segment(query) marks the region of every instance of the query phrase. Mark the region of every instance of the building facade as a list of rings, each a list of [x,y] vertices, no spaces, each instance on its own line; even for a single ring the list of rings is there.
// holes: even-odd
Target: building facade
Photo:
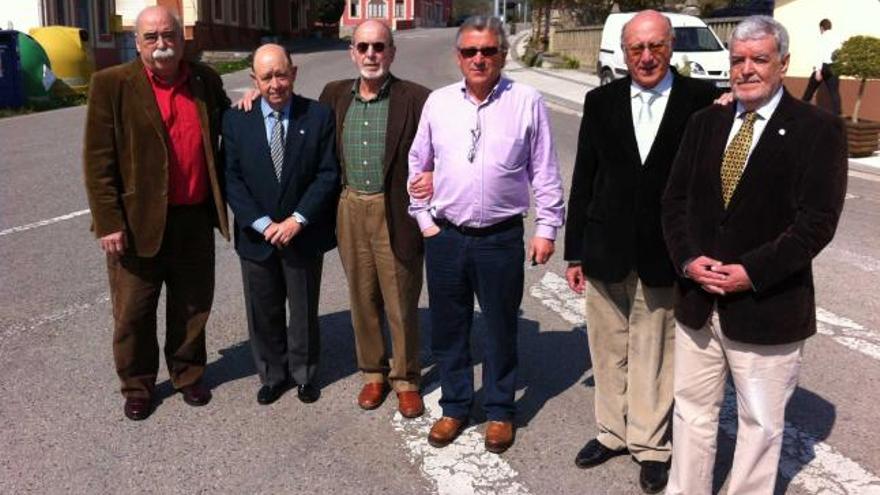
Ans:
[[[354,28],[360,23],[368,19],[379,19],[386,23],[392,30],[405,29],[411,29],[415,27],[435,27],[446,26],[451,16],[452,0],[345,0],[345,5],[340,22],[340,36],[350,35]]]

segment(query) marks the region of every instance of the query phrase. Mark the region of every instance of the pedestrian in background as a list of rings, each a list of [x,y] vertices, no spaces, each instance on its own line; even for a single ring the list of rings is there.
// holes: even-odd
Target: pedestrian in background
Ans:
[[[586,292],[586,321],[595,387],[595,415],[599,433],[576,455],[575,464],[582,468],[591,468],[627,451],[640,465],[640,487],[647,493],[657,493],[666,486],[671,449],[669,420],[672,408],[673,336],[673,284],[677,278],[662,237],[660,200],[683,133],[691,114],[711,104],[719,91],[711,84],[679,75],[670,67],[674,32],[668,17],[649,9],[639,13],[624,25],[620,39],[630,75],[589,92],[585,99],[569,202],[565,241],[566,277],[572,290],[580,294]]]
[[[783,439],[785,408],[797,385],[805,340],[816,332],[816,311],[811,262],[832,239],[844,204],[847,180],[847,153],[844,126],[839,118],[793,98],[782,86],[789,63],[789,38],[784,26],[768,16],[751,16],[737,25],[730,37],[730,79],[736,106],[713,106],[694,115],[685,133],[663,199],[663,230],[671,258],[681,278],[676,286],[673,442],[672,464],[667,494],[707,495],[712,491],[718,422],[729,373],[735,388],[738,418],[736,447],[727,492],[733,494],[769,494],[774,492]]]
[[[211,400],[211,393],[202,380],[206,364],[205,329],[213,300],[214,284],[214,226],[228,239],[226,206],[220,185],[219,142],[221,116],[229,104],[218,75],[204,64],[183,61],[184,41],[181,22],[164,7],[148,7],[138,14],[135,25],[135,40],[139,55],[134,61],[97,72],[90,83],[83,160],[86,189],[93,221],[92,227],[106,255],[114,320],[113,349],[115,364],[125,402],[124,413],[130,420],[142,420],[151,415],[159,362],[159,348],[156,332],[157,308],[162,287],[166,287],[166,335],[164,353],[172,385],[191,406],[203,406]]]
[[[226,160],[226,187],[228,200],[235,217],[235,246],[240,258],[251,349],[262,385],[257,394],[258,404],[272,404],[291,386],[296,386],[298,399],[305,403],[315,402],[321,396],[315,380],[320,354],[318,308],[324,253],[336,246],[335,219],[339,177],[335,148],[335,125],[331,108],[293,93],[296,68],[286,50],[279,45],[267,44],[257,49],[253,57],[252,77],[261,97],[249,111],[231,110],[224,117],[223,132]]]
[[[825,84],[832,101],[832,110],[835,115],[841,115],[841,103],[839,91],[839,79],[832,69],[833,55],[841,46],[841,39],[831,30],[832,24],[829,19],[822,19],[819,24],[819,30],[820,34],[814,56],[813,70],[802,98],[803,101],[811,101],[816,91],[821,84]]]
[[[433,447],[443,447],[454,441],[468,423],[474,393],[470,343],[475,294],[486,322],[482,384],[485,395],[483,408],[489,421],[485,431],[485,448],[499,454],[514,444],[515,392],[516,385],[518,312],[523,293],[524,261],[544,265],[553,253],[556,230],[562,226],[564,215],[562,183],[545,103],[536,89],[509,80],[501,75],[509,45],[500,19],[477,15],[466,20],[456,34],[456,58],[465,80],[436,90],[428,97],[409,156],[410,178],[433,170],[433,196],[428,200],[412,198],[410,210],[425,237],[426,267],[432,330],[432,352],[440,372],[442,417],[432,425],[428,440]],[[529,188],[534,192],[536,215],[535,233],[525,254],[523,217],[529,208]]]
[[[421,85],[396,78],[390,71],[396,50],[391,30],[383,21],[368,20],[355,27],[349,53],[359,74],[357,78],[329,82],[318,99],[334,108],[338,130],[336,144],[342,171],[343,188],[338,208],[339,253],[348,282],[357,359],[364,383],[356,401],[361,408],[371,410],[380,406],[391,387],[397,394],[399,411],[404,417],[413,418],[422,415],[424,408],[419,389],[421,375],[418,303],[422,285],[423,244],[418,225],[408,214],[409,196],[407,192],[409,147],[415,135],[422,109],[430,91]],[[383,316],[390,331],[390,356],[382,328]]]

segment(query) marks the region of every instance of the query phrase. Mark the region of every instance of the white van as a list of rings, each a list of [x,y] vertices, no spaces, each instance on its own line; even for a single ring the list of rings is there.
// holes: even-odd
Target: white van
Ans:
[[[701,19],[689,15],[670,13],[662,13],[671,20],[675,35],[671,64],[681,73],[689,73],[690,77],[711,81],[719,88],[729,88],[729,53],[717,36]],[[621,36],[623,25],[637,13],[614,13],[609,15],[603,28],[597,72],[603,85],[628,74],[621,45]],[[689,71],[684,69],[689,66]]]

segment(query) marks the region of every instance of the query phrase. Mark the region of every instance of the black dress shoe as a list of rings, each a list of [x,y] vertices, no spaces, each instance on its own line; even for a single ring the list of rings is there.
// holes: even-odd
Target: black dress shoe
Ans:
[[[641,468],[639,482],[642,489],[645,493],[652,494],[661,492],[666,486],[668,479],[668,474],[669,468],[668,463],[653,461],[640,461]]]
[[[315,402],[319,399],[320,395],[320,390],[316,387],[310,384],[301,384],[297,386],[297,395],[300,401],[304,403],[311,403]]]
[[[257,402],[262,405],[267,405],[272,403],[279,399],[288,388],[288,383],[281,383],[273,386],[263,385],[259,390],[257,396]]]
[[[575,459],[576,466],[583,469],[593,467],[601,464],[614,457],[625,453],[627,449],[617,450],[609,449],[596,439],[593,439],[584,446],[578,453]]]
[[[211,391],[200,382],[184,387],[181,390],[184,402],[189,405],[195,407],[203,406],[209,403],[212,397]]]
[[[152,411],[152,402],[150,398],[130,397],[125,399],[124,409],[124,413],[127,418],[133,421],[138,421],[143,420],[149,417]]]

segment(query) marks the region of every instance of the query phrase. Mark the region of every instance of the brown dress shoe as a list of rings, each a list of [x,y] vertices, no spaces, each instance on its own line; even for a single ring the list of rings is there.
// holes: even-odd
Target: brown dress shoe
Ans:
[[[430,431],[428,438],[428,443],[435,448],[441,448],[446,446],[455,440],[465,428],[466,424],[465,420],[444,416],[435,422]]]
[[[377,383],[365,383],[359,395],[357,400],[359,407],[365,410],[372,410],[378,408],[383,402],[388,392],[388,386],[384,383],[375,382]]]
[[[512,422],[508,421],[489,421],[486,428],[485,435],[485,448],[490,452],[498,454],[502,453],[508,449],[514,442],[515,432]]]
[[[152,409],[152,402],[150,398],[130,397],[125,399],[124,408],[124,413],[127,418],[133,421],[138,421],[143,420],[150,416]]]
[[[184,402],[189,405],[195,407],[203,406],[209,403],[212,397],[211,391],[200,382],[195,382],[197,383],[182,388],[181,391]]]
[[[398,409],[402,416],[409,418],[415,418],[421,416],[424,412],[424,406],[423,401],[418,391],[403,391],[397,393],[398,401]]]

